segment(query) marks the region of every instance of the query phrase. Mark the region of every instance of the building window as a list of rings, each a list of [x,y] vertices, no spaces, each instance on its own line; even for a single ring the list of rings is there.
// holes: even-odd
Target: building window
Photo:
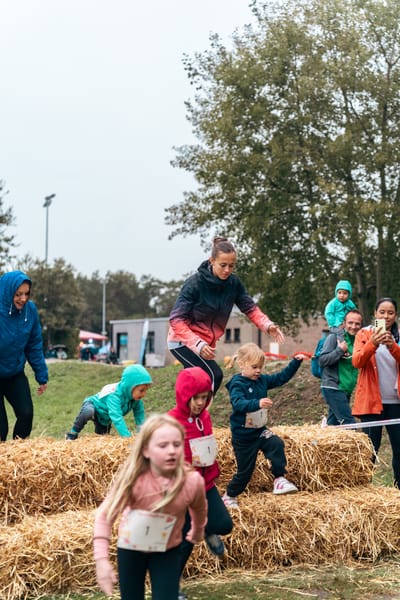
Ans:
[[[153,331],[149,331],[147,336],[146,345],[146,353],[149,353],[154,354],[155,352],[155,332]]]
[[[225,343],[231,343],[232,341],[232,330],[229,328],[228,327],[225,331]]]
[[[235,328],[234,331],[234,343],[239,343],[241,342],[240,335],[240,328]]]

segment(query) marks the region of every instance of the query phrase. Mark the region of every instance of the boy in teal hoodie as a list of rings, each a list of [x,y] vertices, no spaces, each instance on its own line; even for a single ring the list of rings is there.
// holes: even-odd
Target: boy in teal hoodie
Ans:
[[[129,437],[131,433],[127,426],[123,417],[132,409],[137,429],[145,422],[144,404],[142,400],[152,382],[151,376],[142,365],[130,365],[124,369],[120,382],[105,385],[100,392],[85,399],[71,429],[65,436],[67,440],[76,440],[78,435],[89,420],[93,420],[95,425],[95,433],[102,435],[109,433],[112,423],[120,436]]]
[[[350,310],[358,308],[351,299],[352,295],[352,286],[350,282],[346,280],[340,280],[337,284],[335,290],[335,297],[328,302],[325,308],[324,315],[327,321],[329,328],[336,332],[336,329],[340,327],[343,323],[346,315]]]

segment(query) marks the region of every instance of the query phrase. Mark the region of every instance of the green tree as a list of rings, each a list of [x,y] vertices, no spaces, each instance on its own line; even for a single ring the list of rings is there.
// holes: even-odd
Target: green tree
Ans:
[[[15,246],[14,239],[15,236],[7,232],[8,228],[14,225],[14,219],[11,207],[5,208],[3,204],[5,195],[9,192],[5,188],[5,181],[0,179],[0,271],[3,271],[5,266],[7,265],[12,257],[11,254],[11,249]]]
[[[42,326],[45,347],[58,343],[67,344],[70,356],[74,351],[79,341],[80,314],[83,307],[83,298],[75,277],[74,268],[62,259],[55,259],[51,266],[44,261],[26,256],[17,266],[28,274],[32,281],[32,299],[37,306]]]
[[[150,299],[149,303],[151,308],[154,312],[154,316],[159,317],[168,317],[171,311],[183,283],[183,280],[174,280],[167,282],[148,276],[143,276],[140,280],[140,286],[146,291],[147,295]]]
[[[97,332],[102,330],[103,322],[103,292],[105,292],[105,320],[106,332],[109,328],[108,324],[110,320],[141,318],[148,316],[155,316],[155,309],[150,306],[154,287],[151,283],[152,279],[148,276],[138,282],[136,276],[126,271],[108,272],[102,278],[97,270],[89,277],[78,275],[77,282],[85,301],[80,320],[80,326],[84,329]],[[105,280],[105,289],[102,287]]]
[[[185,193],[183,201],[167,209],[166,223],[175,227],[172,235],[201,233],[204,243],[212,231],[225,234],[235,242],[240,252],[239,271],[251,292],[260,294],[260,303],[271,316],[279,322],[293,325],[298,318],[321,312],[339,278],[350,279],[355,285],[355,300],[367,318],[377,295],[400,295],[400,283],[394,275],[400,256],[400,4],[395,0],[290,0],[271,6],[270,2],[252,2],[257,24],[233,35],[231,50],[215,35],[208,51],[185,59],[185,68],[196,91],[193,100],[187,103],[187,113],[198,143],[178,148],[174,165],[192,173],[199,184],[196,190]]]

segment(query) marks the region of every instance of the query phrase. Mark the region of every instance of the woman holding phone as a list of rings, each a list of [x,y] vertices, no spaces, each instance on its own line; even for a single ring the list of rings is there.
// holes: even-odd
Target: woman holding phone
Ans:
[[[385,296],[376,302],[374,315],[375,319],[374,326],[369,326],[360,330],[356,336],[354,345],[352,362],[354,367],[359,368],[359,373],[352,413],[367,425],[362,429],[370,438],[377,455],[381,444],[383,426],[377,425],[368,427],[368,422],[400,419],[400,372],[399,368],[400,362],[399,330],[397,323],[397,304],[395,300]],[[399,488],[400,478],[400,423],[386,426],[392,450],[392,464],[394,476],[394,485]],[[385,327],[383,328],[380,320],[384,320]]]

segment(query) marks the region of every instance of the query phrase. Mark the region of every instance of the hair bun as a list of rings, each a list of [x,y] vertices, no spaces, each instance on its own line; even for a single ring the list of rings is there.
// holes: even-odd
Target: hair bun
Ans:
[[[215,245],[222,242],[228,242],[228,239],[224,237],[220,236],[216,236],[213,240],[213,245]]]

